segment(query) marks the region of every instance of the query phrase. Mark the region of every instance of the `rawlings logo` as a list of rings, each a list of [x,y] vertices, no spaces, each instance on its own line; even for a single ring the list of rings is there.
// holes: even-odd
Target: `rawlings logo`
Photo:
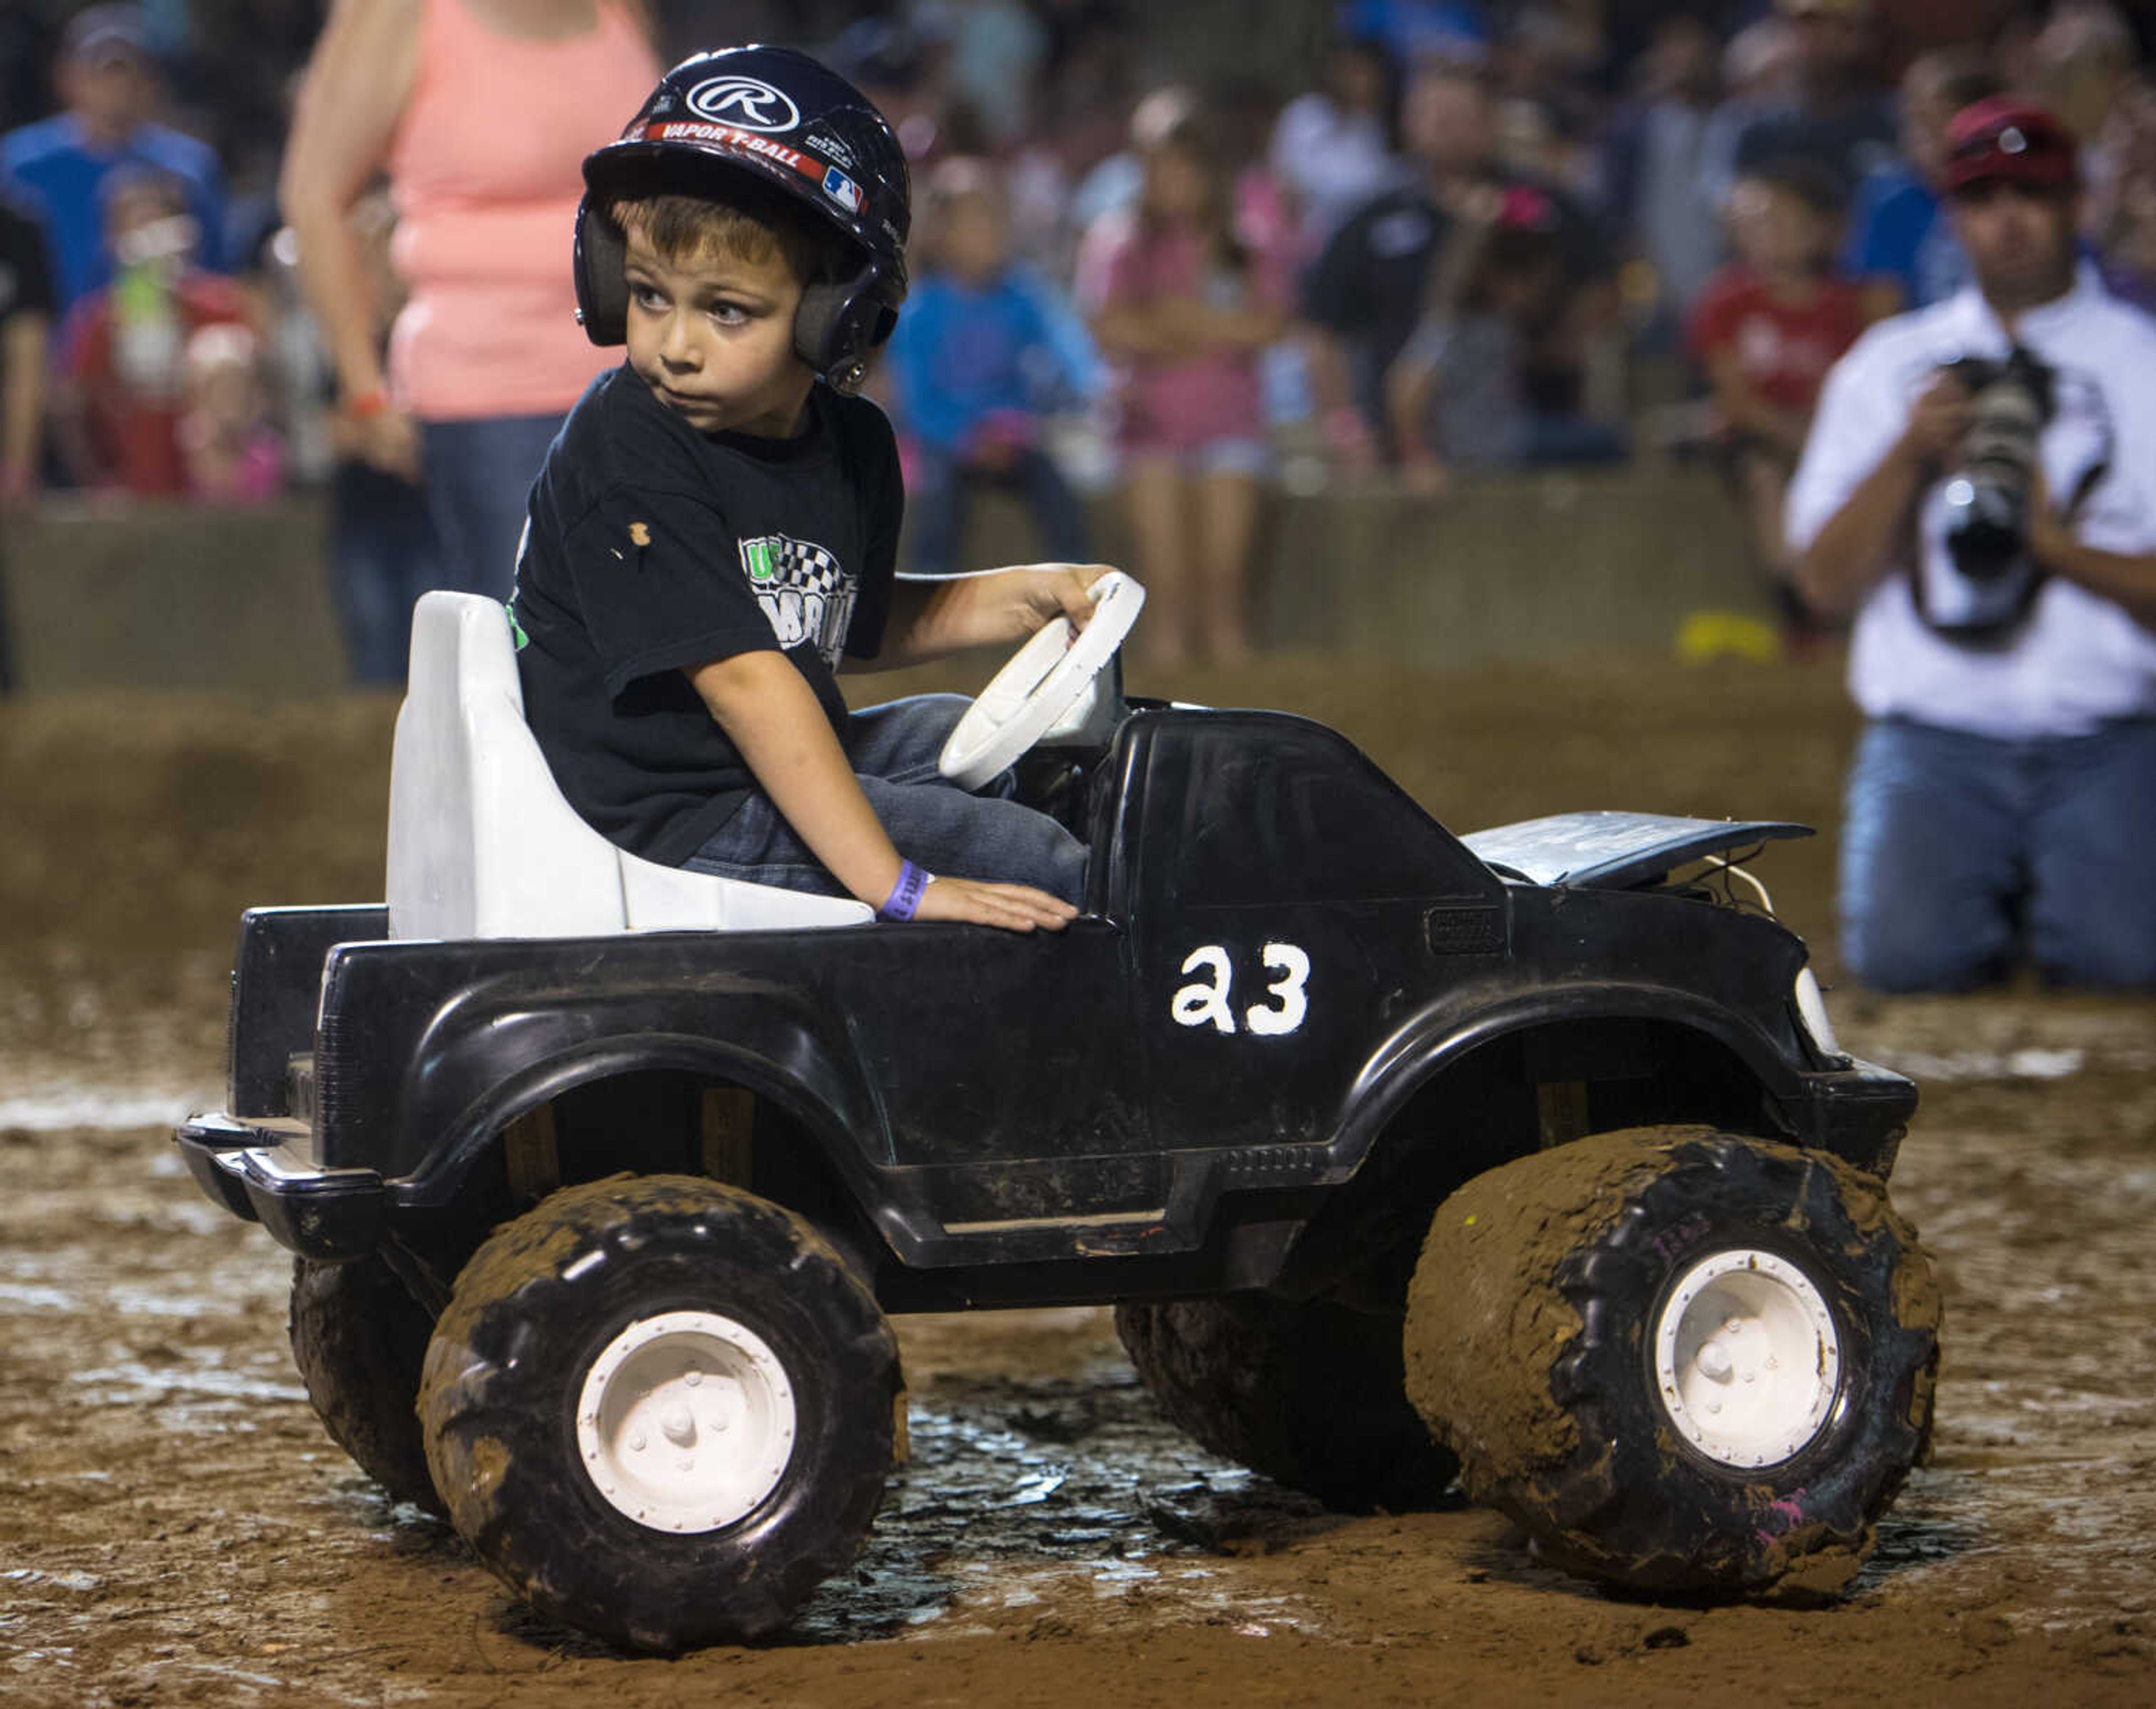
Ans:
[[[737,74],[706,80],[691,90],[685,99],[690,110],[704,117],[761,133],[778,133],[793,130],[802,122],[798,109],[786,94],[760,80]]]

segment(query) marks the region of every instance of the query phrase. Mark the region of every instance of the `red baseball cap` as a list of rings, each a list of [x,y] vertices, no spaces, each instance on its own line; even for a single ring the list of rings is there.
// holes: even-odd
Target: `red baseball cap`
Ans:
[[[2041,105],[2009,95],[1980,100],[1958,111],[1948,126],[1943,188],[1948,195],[1976,183],[2001,181],[2046,188],[2063,188],[2078,183],[2076,145],[2071,134],[2056,116]]]

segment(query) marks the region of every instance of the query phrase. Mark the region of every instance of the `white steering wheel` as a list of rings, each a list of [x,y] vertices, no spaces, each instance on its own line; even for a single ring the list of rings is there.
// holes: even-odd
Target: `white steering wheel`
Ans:
[[[1060,613],[1034,634],[999,670],[952,731],[938,757],[941,775],[968,790],[978,789],[1054,731],[1081,728],[1097,701],[1096,679],[1130,631],[1146,598],[1142,587],[1122,572],[1111,572],[1098,578],[1088,590],[1097,608],[1082,631]]]

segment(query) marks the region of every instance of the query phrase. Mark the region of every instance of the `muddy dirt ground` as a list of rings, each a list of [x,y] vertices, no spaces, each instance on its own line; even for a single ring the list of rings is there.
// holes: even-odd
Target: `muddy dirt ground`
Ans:
[[[1344,1519],[1207,1456],[1156,1417],[1100,1313],[1082,1311],[906,1321],[913,1452],[855,1574],[829,1584],[782,1641],[665,1661],[622,1658],[525,1614],[443,1527],[386,1502],[319,1432],[283,1342],[287,1261],[266,1236],[214,1212],[186,1180],[164,1131],[175,1112],[218,1099],[227,952],[242,906],[378,897],[390,716],[382,698],[276,706],[148,697],[0,706],[0,1704],[24,1704],[868,1705],[1758,1701],[2143,1704],[2156,1697],[2156,1005],[2017,992],[1919,1003],[1833,997],[1846,1041],[1919,1076],[1926,1098],[1894,1183],[1942,1265],[1950,1309],[1935,1461],[1912,1478],[1852,1595],[1824,1609],[1616,1600],[1537,1566],[1502,1522],[1479,1511]],[[1347,731],[1456,829],[1582,805],[1803,819],[1830,831],[1851,723],[1830,667],[1677,666],[1642,659],[1445,677],[1287,659],[1160,685],[1188,699],[1305,710]],[[1757,869],[1831,975],[1829,839],[1774,849]]]

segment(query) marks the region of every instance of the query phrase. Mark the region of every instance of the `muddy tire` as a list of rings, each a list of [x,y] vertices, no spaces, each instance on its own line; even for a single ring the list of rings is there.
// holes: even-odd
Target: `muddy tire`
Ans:
[[[1929,1446],[1942,1306],[1930,1265],[1877,1181],[1820,1153],[1700,1128],[1659,1128],[1597,1136],[1507,1164],[1472,1181],[1439,1208],[1409,1291],[1407,1392],[1435,1430],[1460,1452],[1469,1493],[1512,1517],[1557,1565],[1646,1590],[1830,1594],[1847,1582],[1869,1548],[1876,1522]]]
[[[762,1636],[782,1627],[820,1581],[852,1560],[870,1525],[891,1468],[901,1390],[896,1339],[868,1288],[810,1225],[793,1213],[738,1189],[693,1177],[621,1177],[561,1190],[489,1239],[461,1273],[429,1347],[419,1401],[429,1465],[456,1527],[497,1576],[545,1614],[628,1648],[666,1652]]]
[[[294,1359],[311,1400],[331,1440],[390,1496],[441,1517],[445,1510],[429,1472],[416,1401],[432,1322],[397,1277],[377,1258],[332,1265],[295,1259],[287,1324]]]
[[[1119,1336],[1151,1394],[1172,1420],[1206,1448],[1345,1511],[1418,1511],[1439,1506],[1456,1472],[1458,1462],[1432,1436],[1404,1393],[1400,1317],[1370,1316],[1324,1302],[1295,1305],[1258,1294],[1120,1306],[1115,1313]]]

